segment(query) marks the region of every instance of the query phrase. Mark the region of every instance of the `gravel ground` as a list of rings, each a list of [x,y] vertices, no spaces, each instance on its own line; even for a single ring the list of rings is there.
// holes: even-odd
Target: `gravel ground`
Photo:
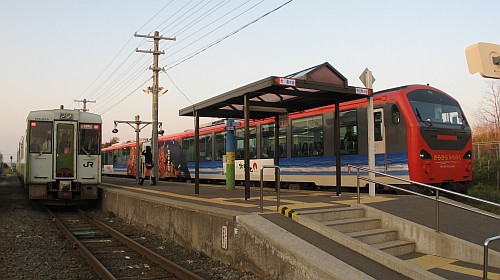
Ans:
[[[16,177],[12,176],[0,176],[0,279],[99,279],[96,275],[70,243],[53,223],[43,207],[27,199],[27,195]],[[92,210],[91,215],[130,237],[168,259],[173,261],[206,279],[230,279],[253,280],[263,279],[249,273],[231,268],[211,259],[200,253],[184,249],[173,242],[115,218],[111,213],[104,213],[98,210]]]

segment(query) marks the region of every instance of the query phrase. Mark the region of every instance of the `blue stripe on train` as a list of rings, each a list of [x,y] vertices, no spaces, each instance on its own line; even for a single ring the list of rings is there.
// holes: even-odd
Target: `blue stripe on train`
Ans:
[[[280,158],[281,175],[336,175],[336,161],[334,156],[322,156],[320,157]],[[393,153],[387,154],[387,160],[384,154],[376,155],[376,170],[396,176],[405,176],[409,175],[408,168],[408,157],[405,151],[400,153]],[[368,155],[345,155],[341,157],[341,175],[348,175],[348,165],[352,165],[362,167],[368,167]],[[200,162],[200,174],[222,174],[223,170],[222,161],[209,161],[205,162]],[[188,169],[194,174],[194,162],[188,162]],[[385,169],[387,165],[387,170]]]

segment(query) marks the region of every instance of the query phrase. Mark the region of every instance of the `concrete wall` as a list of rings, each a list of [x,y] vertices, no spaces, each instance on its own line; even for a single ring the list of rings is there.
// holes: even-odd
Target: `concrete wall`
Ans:
[[[235,221],[234,217],[223,213],[213,212],[207,207],[191,204],[197,208],[189,208],[189,203],[184,203],[173,201],[168,202],[163,202],[151,197],[141,196],[133,197],[124,192],[103,190],[101,209],[105,211],[111,211],[117,216],[126,221],[142,227],[147,230],[157,234],[171,239],[178,244],[186,248],[201,252],[212,258],[219,260],[227,264],[233,264],[234,260],[234,249],[236,247],[234,235]],[[227,226],[228,242],[228,250],[222,249],[222,226]]]
[[[218,260],[227,265],[251,272],[267,279],[374,279],[308,243],[257,214],[253,214],[231,211],[231,216],[218,208],[160,198],[137,193],[133,196],[125,191],[114,190],[102,190],[101,210],[109,211],[124,220],[152,232],[171,239],[183,247],[201,252],[214,259]],[[227,250],[222,248],[222,226],[227,226]]]

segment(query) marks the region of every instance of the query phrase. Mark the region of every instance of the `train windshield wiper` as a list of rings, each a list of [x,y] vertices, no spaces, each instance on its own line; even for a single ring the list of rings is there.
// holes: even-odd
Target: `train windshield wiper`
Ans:
[[[81,147],[79,148],[85,152],[88,157],[90,154],[83,146],[79,146]]]
[[[427,125],[428,127],[432,127],[432,122],[429,120],[423,120],[419,111],[417,107],[416,109],[415,107],[416,115],[420,121]]]

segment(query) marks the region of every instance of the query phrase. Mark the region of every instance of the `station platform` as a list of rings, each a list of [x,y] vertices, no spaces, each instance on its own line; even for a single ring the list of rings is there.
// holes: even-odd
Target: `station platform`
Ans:
[[[409,279],[418,277],[406,276],[373,260],[358,252],[278,213],[276,191],[271,188],[264,188],[263,214],[260,210],[260,188],[251,188],[250,199],[244,199],[245,190],[243,186],[237,186],[235,190],[227,190],[225,185],[216,185],[200,184],[199,194],[195,194],[194,184],[161,181],[155,186],[150,186],[147,180],[143,186],[138,185],[135,179],[130,179],[111,177],[104,177],[101,186],[105,194],[117,193],[149,202],[164,203],[172,207],[219,217],[242,224],[262,224],[264,228],[277,231],[270,233],[269,239],[277,238],[276,242],[285,241],[276,236],[284,233],[291,238],[285,247],[304,242],[303,247],[295,250],[303,251],[320,249],[320,253],[295,257],[296,259],[308,258],[307,262],[327,266],[324,270],[331,270],[332,263],[323,263],[326,258],[323,254],[331,256],[340,263],[347,264],[353,268],[340,272],[344,279]],[[440,208],[440,232],[474,244],[482,245],[485,239],[500,234],[500,224],[497,220],[441,203]],[[365,193],[361,193],[361,204],[365,205],[431,229],[436,227],[436,207],[434,201],[411,195],[402,195],[378,194],[374,197],[370,197]],[[357,203],[356,193],[343,192],[339,197],[335,192],[323,191],[311,191],[280,189],[280,204],[298,213],[344,207]],[[400,256],[400,259],[423,268],[439,279],[482,279],[482,265],[418,253]],[[176,218],[172,212],[177,210],[169,210],[167,217],[155,217],[155,222],[147,221],[144,225],[159,233],[182,239],[180,243],[187,243],[191,241],[179,236],[179,230],[173,233],[165,233],[169,230],[153,223],[167,223],[171,229]],[[238,254],[246,254],[236,249],[231,260],[222,256],[224,250],[216,250],[212,255],[234,264],[234,259],[238,259]],[[262,264],[256,263],[245,264],[241,261],[240,266],[262,275]],[[494,267],[489,269],[488,279],[500,279],[500,269]],[[490,244],[490,250],[500,252],[500,242]],[[272,276],[282,275],[284,268],[281,263]],[[233,232],[225,233],[230,237],[238,237],[237,225]],[[132,213],[122,210],[122,214],[133,220]],[[113,196],[114,204],[126,204],[131,202],[119,201]],[[155,213],[142,213],[146,216],[155,216]],[[114,205],[113,209],[124,207]],[[200,249],[195,244],[192,249]],[[201,219],[212,219],[205,216]],[[285,253],[290,248],[284,248]]]

